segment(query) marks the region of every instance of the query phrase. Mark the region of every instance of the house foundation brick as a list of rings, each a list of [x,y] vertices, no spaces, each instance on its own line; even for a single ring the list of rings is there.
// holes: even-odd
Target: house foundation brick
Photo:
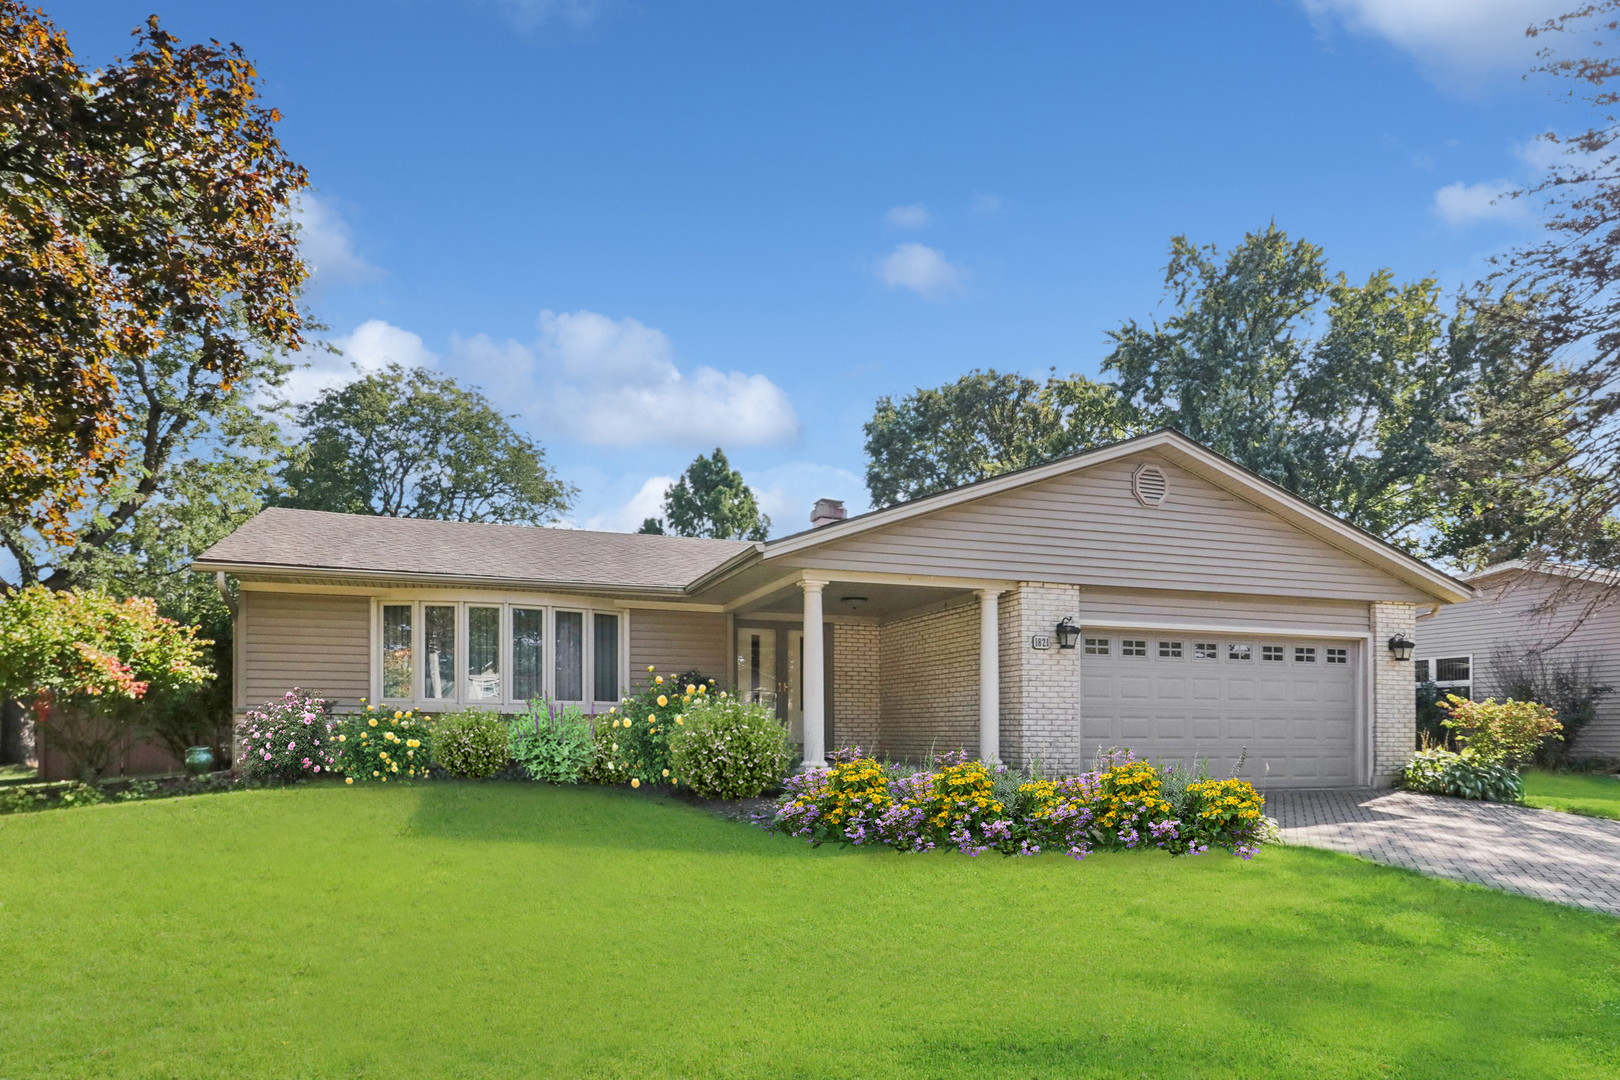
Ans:
[[[1372,697],[1373,734],[1373,779],[1376,784],[1388,784],[1400,773],[1416,746],[1416,714],[1415,679],[1412,661],[1396,661],[1388,649],[1388,641],[1399,633],[1415,640],[1417,605],[1410,603],[1380,603],[1371,604],[1373,684]]]

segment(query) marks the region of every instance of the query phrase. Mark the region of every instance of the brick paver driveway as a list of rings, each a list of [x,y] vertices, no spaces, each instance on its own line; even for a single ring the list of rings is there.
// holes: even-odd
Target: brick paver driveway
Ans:
[[[1548,900],[1620,914],[1620,822],[1558,812],[1385,790],[1364,790],[1267,792],[1267,813],[1279,822],[1286,843],[1332,849],[1432,875],[1476,883]]]

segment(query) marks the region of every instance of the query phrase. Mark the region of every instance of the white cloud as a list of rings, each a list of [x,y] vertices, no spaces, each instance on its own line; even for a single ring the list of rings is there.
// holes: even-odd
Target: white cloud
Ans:
[[[673,345],[665,334],[630,317],[618,320],[590,311],[557,313],[546,309],[539,319],[540,337],[530,346],[512,340],[498,342],[483,334],[453,341],[457,359],[476,367],[486,385],[494,384],[508,402],[545,425],[592,444],[625,446],[655,443],[685,446],[744,446],[790,442],[799,435],[799,422],[787,395],[765,376],[699,366],[685,373],[676,365]]]
[[[886,215],[887,222],[898,227],[911,228],[919,228],[927,225],[934,219],[922,204],[910,204],[912,205],[897,206],[889,210]]]
[[[349,227],[331,203],[307,191],[295,197],[292,209],[294,219],[299,225],[299,250],[310,271],[312,281],[318,284],[353,283],[374,279],[382,274],[381,270],[368,262],[356,252]]]
[[[647,479],[627,501],[615,509],[594,515],[584,521],[582,527],[594,531],[637,532],[647,517],[661,517],[664,496],[667,489],[675,483],[675,478],[668,476],[654,476]]]
[[[1447,185],[1435,192],[1433,212],[1449,224],[1459,226],[1485,220],[1515,220],[1525,217],[1526,209],[1523,201],[1510,198],[1508,194],[1518,186],[1506,180],[1495,180],[1470,185],[1460,181]]]
[[[1523,36],[1526,28],[1570,9],[1568,0],[1299,0],[1320,33],[1326,33],[1336,25],[1358,35],[1381,37],[1428,65],[1460,70],[1507,65],[1528,66],[1537,45]]]
[[[914,242],[901,243],[880,264],[878,274],[888,286],[909,288],[928,299],[941,299],[960,291],[964,275],[963,271],[946,260],[941,252]]]
[[[997,216],[1003,211],[1003,199],[998,195],[983,193],[976,193],[970,206],[970,212],[982,216]]]
[[[356,366],[363,372],[375,371],[394,361],[408,367],[435,367],[439,358],[426,348],[420,336],[379,319],[371,319],[361,324],[350,334],[327,340],[337,349],[337,353],[314,346],[306,348],[297,358],[301,366],[290,372],[284,392],[294,402],[309,402],[322,390],[341,385],[356,377]]]

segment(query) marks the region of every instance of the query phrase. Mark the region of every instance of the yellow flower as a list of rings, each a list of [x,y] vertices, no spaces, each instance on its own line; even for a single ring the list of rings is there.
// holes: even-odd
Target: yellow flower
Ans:
[[[346,741],[346,735],[340,734],[339,737],[339,741],[342,742]]]
[[[371,718],[368,722],[370,727],[377,727],[377,721],[375,718]]]
[[[724,691],[720,691],[720,697],[722,698],[726,698],[728,694]]]
[[[649,665],[647,669],[649,673],[653,672],[655,670],[655,666]]]
[[[372,774],[375,778],[376,777],[380,775],[378,771],[374,769]]]
[[[690,695],[697,692],[697,687],[693,684],[686,684],[685,693]]]
[[[668,703],[668,699],[666,695],[659,695],[656,700],[659,707],[665,707]]]
[[[407,740],[407,745],[412,748],[418,748],[420,744],[419,740],[415,739]]]
[[[632,788],[639,788],[640,782],[638,778],[632,778],[631,783]]]
[[[676,721],[677,725],[684,726],[684,720],[681,716],[677,716]]]
[[[670,771],[666,768],[666,769],[662,770],[662,775],[667,778],[670,774]]]
[[[664,678],[661,676],[657,676],[655,681],[658,685],[662,685],[664,682]]]
[[[615,753],[619,748],[617,743],[613,743],[611,748]]]
[[[614,715],[616,712],[616,707],[610,707],[609,715]]]
[[[655,722],[656,718],[656,714],[649,714],[647,719],[650,724]]]
[[[394,714],[394,719],[398,720],[403,717],[403,713],[396,710]]]
[[[353,784],[353,776],[345,776],[345,784]]]

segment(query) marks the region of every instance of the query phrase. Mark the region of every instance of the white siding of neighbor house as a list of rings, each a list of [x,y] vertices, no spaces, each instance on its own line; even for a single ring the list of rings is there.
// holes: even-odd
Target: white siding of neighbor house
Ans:
[[[295,686],[327,699],[344,708],[354,707],[369,691],[370,600],[365,596],[285,593],[243,590],[239,598],[240,707],[252,708],[279,697]]]
[[[1221,595],[1141,589],[1110,589],[1082,588],[1079,595],[1080,625],[1108,625],[1110,621],[1173,627],[1180,625],[1195,627],[1260,627],[1279,630],[1296,629],[1308,636],[1334,631],[1358,635],[1369,631],[1370,608],[1366,602],[1320,600],[1288,596],[1280,597]]]
[[[1472,655],[1475,696],[1494,696],[1499,693],[1490,661],[1497,646],[1504,643],[1523,649],[1549,645],[1549,660],[1556,662],[1579,656],[1594,659],[1596,681],[1615,687],[1615,692],[1598,699],[1597,718],[1584,729],[1574,747],[1577,752],[1620,755],[1620,595],[1594,608],[1561,643],[1554,645],[1597,597],[1602,587],[1551,575],[1527,572],[1507,575],[1479,583],[1480,595],[1468,602],[1443,608],[1436,615],[1417,621],[1415,659]],[[1560,594],[1557,608],[1540,614],[1534,610],[1556,593]]]
[[[1116,587],[1154,587],[1205,592],[1369,601],[1421,601],[1429,599],[1417,589],[1160,457],[1146,452],[883,527],[795,555],[792,562],[813,569],[949,575]],[[1159,507],[1142,506],[1131,493],[1131,472],[1149,460],[1162,467],[1169,481],[1169,495]]]
[[[726,620],[723,614],[708,612],[689,612],[666,609],[634,609],[629,612],[629,682],[632,688],[646,682],[648,665],[655,666],[659,672],[671,675],[692,671],[702,672],[725,686],[729,674],[730,652],[726,638]]]

